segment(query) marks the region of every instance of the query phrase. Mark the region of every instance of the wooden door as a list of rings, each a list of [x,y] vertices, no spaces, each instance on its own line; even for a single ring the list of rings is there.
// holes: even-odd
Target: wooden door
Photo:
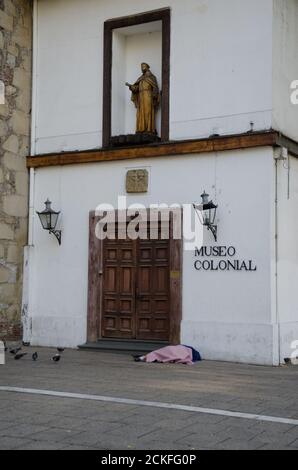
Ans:
[[[170,282],[169,259],[170,253],[169,240],[115,240],[105,239],[103,245],[102,330],[102,336],[108,338],[148,340],[169,340],[170,324]]]
[[[169,340],[170,309],[169,286],[169,240],[138,240],[137,259],[136,286],[136,339],[159,340]]]
[[[103,246],[103,278],[102,333],[103,337],[130,339],[135,338],[136,325],[135,312],[136,297],[135,293],[136,267],[136,241],[116,240],[105,239]]]

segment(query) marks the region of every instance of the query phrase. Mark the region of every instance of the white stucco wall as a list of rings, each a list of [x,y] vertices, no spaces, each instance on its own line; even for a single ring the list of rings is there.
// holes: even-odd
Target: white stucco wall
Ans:
[[[294,105],[291,101],[291,95],[293,91],[291,88],[291,84],[294,80],[298,80],[298,54],[297,50],[298,38],[298,4],[297,0],[274,0],[273,3],[274,8],[273,13],[273,128],[279,130],[287,136],[297,141],[298,139],[298,105]]]
[[[41,210],[46,197],[52,198],[54,208],[61,210],[62,244],[60,248],[55,238],[42,229],[36,215],[34,221],[34,236],[31,261],[29,315],[32,319],[32,345],[65,345],[73,348],[86,341],[87,286],[88,280],[88,213],[100,203],[106,202],[115,205],[119,194],[124,195],[125,174],[128,168],[146,167],[150,174],[150,185],[148,194],[128,196],[128,203],[139,202],[148,207],[150,203],[191,203],[200,200],[200,194],[205,188],[219,205],[218,212],[218,244],[214,242],[209,232],[205,233],[205,245],[235,245],[238,259],[252,259],[257,268],[257,272],[201,272],[194,269],[194,252],[185,250],[183,260],[183,306],[182,341],[197,347],[205,358],[272,364],[273,360],[273,325],[271,311],[271,229],[272,219],[271,208],[274,176],[272,148],[187,156],[66,166],[36,169],[35,181],[34,210]]]
[[[280,350],[280,359],[282,363],[284,358],[289,358],[294,349],[291,349],[291,343],[298,340],[298,292],[297,288],[298,282],[298,220],[297,216],[298,200],[298,159],[291,156],[289,162],[278,162],[278,219],[278,253],[277,258],[278,262],[277,267],[278,289],[278,315],[280,323],[280,335],[281,339]],[[298,349],[298,342],[295,348]]]
[[[38,0],[35,30],[36,89],[33,113],[36,118],[34,123],[35,141],[31,153],[40,153],[101,147],[102,117],[103,26],[104,20],[171,6],[170,109],[170,139],[205,137],[215,133],[227,134],[247,132],[253,120],[255,130],[268,129],[272,124],[272,0],[185,0],[151,0],[150,6],[146,0],[46,0]],[[127,73],[131,79],[136,76],[136,66],[131,65]]]
[[[126,56],[126,38],[123,34],[113,33],[113,49],[112,72],[112,103],[111,110],[112,118],[111,135],[118,135],[124,132],[123,128],[125,124],[125,116],[126,104],[125,100],[127,96],[125,87],[124,87],[126,72],[126,64],[125,60]]]

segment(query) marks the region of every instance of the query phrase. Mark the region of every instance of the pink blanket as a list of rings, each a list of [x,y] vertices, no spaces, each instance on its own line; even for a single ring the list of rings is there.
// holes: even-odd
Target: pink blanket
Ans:
[[[155,361],[163,363],[167,363],[172,362],[186,364],[193,364],[192,359],[192,350],[186,346],[178,345],[176,346],[167,346],[160,349],[154,351],[146,355],[145,357],[146,362],[153,362]]]

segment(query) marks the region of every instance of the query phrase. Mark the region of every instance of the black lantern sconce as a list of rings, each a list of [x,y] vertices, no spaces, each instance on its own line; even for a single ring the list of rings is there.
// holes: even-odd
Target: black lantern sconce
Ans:
[[[54,211],[51,207],[51,202],[48,198],[46,202],[45,201],[45,206],[46,206],[45,210],[41,212],[37,212],[38,215],[43,229],[47,230],[55,236],[58,241],[59,245],[61,245],[61,230],[56,230],[56,227],[60,211],[58,212]]]
[[[214,223],[218,206],[214,204],[212,200],[210,201],[208,200],[209,196],[205,191],[201,196],[202,200],[202,204],[192,204],[195,210],[202,225],[207,227],[207,229],[211,231],[214,237],[215,241],[217,241],[217,225]]]

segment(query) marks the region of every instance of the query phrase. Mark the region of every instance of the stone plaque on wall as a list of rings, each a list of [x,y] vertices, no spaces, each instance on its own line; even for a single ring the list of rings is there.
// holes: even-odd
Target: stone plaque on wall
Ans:
[[[127,171],[126,176],[126,192],[129,193],[143,193],[148,191],[148,171],[145,169],[133,169],[135,170],[131,170]]]

